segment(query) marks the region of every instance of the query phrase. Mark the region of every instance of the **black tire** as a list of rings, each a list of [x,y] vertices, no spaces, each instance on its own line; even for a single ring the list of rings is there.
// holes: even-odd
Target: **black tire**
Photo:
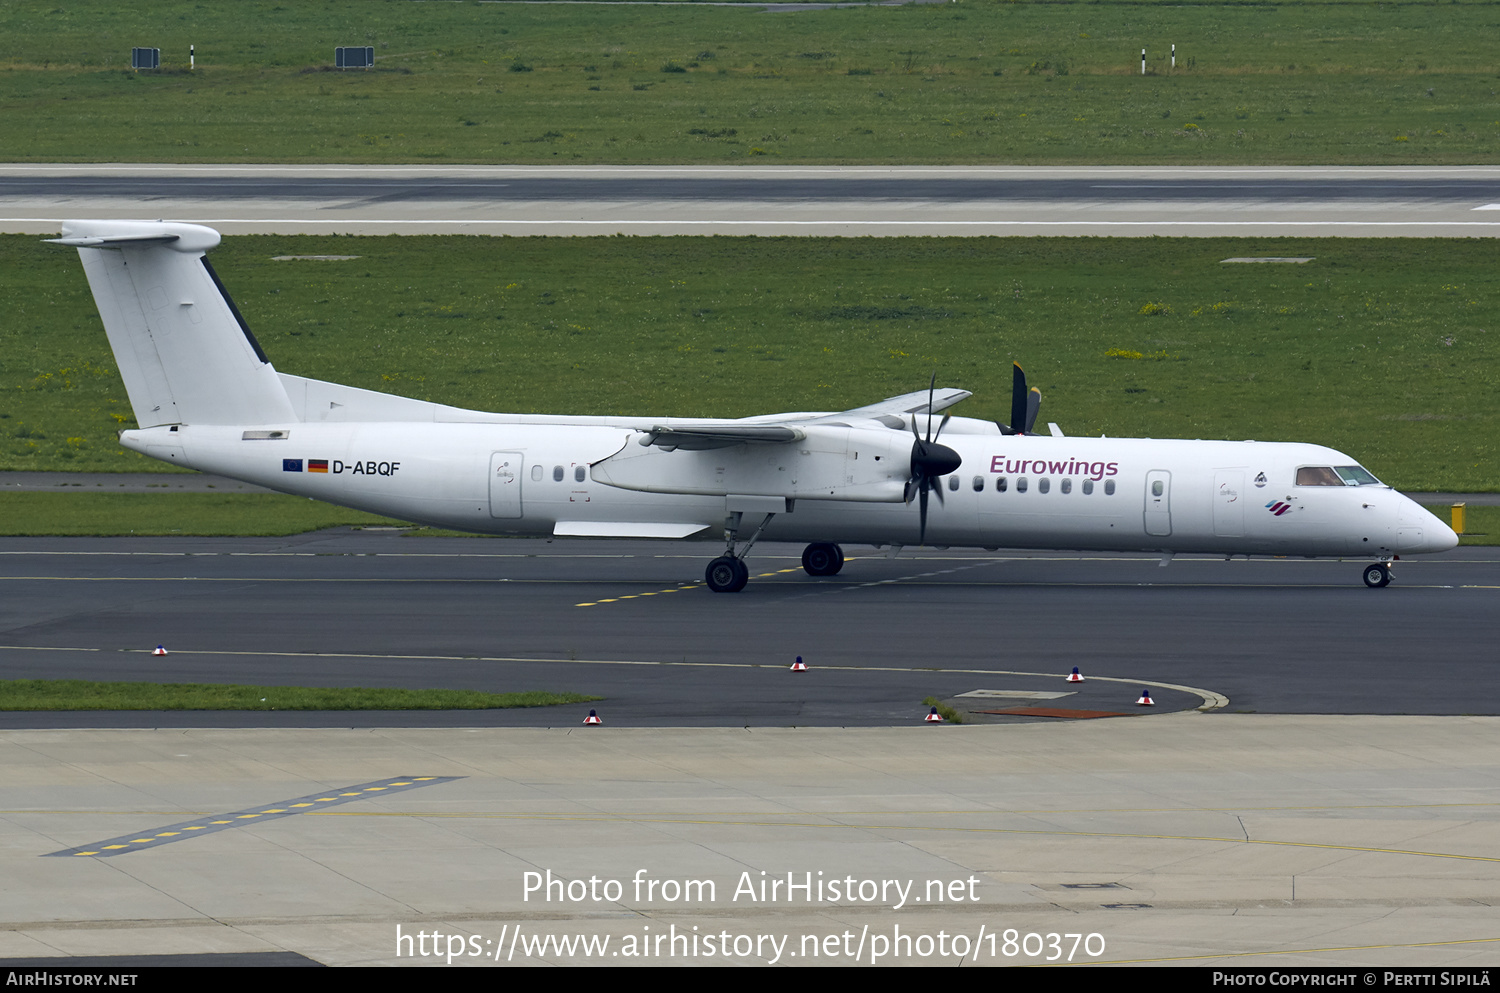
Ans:
[[[802,566],[807,574],[813,576],[830,576],[838,574],[844,563],[844,557],[841,548],[835,543],[814,543],[807,546],[802,555]]]
[[[705,582],[713,592],[737,592],[743,589],[749,580],[748,568],[741,560],[728,556],[722,556],[710,562],[705,571]]]
[[[1382,563],[1375,563],[1366,567],[1363,574],[1363,580],[1366,586],[1372,588],[1382,588],[1388,586],[1391,580],[1391,573],[1389,567]]]

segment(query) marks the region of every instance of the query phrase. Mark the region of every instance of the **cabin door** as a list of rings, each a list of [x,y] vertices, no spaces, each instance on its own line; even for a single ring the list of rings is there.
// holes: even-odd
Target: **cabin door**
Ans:
[[[523,458],[520,452],[493,452],[491,458],[489,472],[489,491],[490,513],[492,518],[522,518],[522,506],[521,495]]]
[[[1169,471],[1161,470],[1149,471],[1146,477],[1145,510],[1144,514],[1145,530],[1147,534],[1157,536],[1169,536],[1172,532],[1170,514],[1170,489],[1171,475]]]

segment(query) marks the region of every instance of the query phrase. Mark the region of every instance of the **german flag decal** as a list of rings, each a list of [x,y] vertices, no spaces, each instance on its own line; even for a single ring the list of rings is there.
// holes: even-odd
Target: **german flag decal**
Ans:
[[[319,473],[328,473],[328,460],[324,459],[308,459],[308,472]]]

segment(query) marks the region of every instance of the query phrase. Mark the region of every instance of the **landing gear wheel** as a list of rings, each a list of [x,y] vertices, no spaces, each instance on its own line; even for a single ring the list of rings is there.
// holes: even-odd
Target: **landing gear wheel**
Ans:
[[[814,543],[807,546],[802,555],[802,566],[807,574],[813,576],[830,576],[838,574],[844,563],[844,557],[841,548],[835,543]]]
[[[728,556],[722,556],[710,562],[705,572],[705,582],[713,592],[738,592],[744,588],[749,579],[748,568],[741,559]]]
[[[1389,566],[1383,563],[1375,563],[1366,567],[1363,574],[1363,580],[1366,586],[1372,588],[1382,588],[1390,584],[1391,578],[1391,572]]]

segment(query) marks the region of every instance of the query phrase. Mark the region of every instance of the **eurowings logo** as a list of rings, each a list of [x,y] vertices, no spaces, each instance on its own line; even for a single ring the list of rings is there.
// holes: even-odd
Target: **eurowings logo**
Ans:
[[[1291,509],[1290,505],[1280,501],[1273,501],[1264,506],[1275,516],[1281,516]]]

